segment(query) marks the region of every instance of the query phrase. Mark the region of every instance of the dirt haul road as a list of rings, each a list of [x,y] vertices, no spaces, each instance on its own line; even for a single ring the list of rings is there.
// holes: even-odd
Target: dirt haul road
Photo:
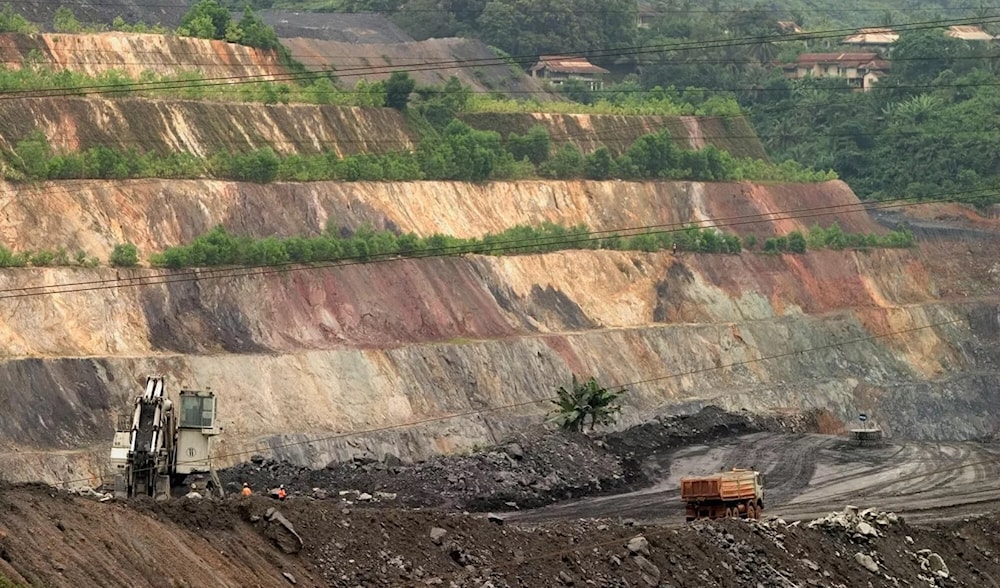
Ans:
[[[1000,508],[1000,445],[970,442],[915,442],[887,443],[881,447],[857,447],[841,436],[809,434],[793,435],[758,433],[708,445],[696,445],[653,456],[643,462],[643,470],[657,483],[647,488],[624,494],[596,497],[505,515],[511,522],[534,522],[580,518],[629,518],[649,523],[680,524],[684,519],[683,505],[679,499],[680,478],[687,475],[705,475],[732,467],[755,468],[765,473],[765,514],[790,521],[812,519],[850,504],[903,514],[912,522],[943,521]]]

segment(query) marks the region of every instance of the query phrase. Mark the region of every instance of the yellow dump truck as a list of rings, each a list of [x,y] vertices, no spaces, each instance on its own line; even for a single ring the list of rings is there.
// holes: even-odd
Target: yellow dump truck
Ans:
[[[763,510],[764,487],[762,474],[758,471],[735,468],[731,470],[707,476],[681,478],[681,498],[686,504],[686,520],[691,521],[704,518],[714,519],[731,517],[759,519]]]

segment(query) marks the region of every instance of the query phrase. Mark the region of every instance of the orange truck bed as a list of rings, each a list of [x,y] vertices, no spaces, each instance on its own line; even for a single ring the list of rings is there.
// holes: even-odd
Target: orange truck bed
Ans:
[[[751,470],[738,470],[700,477],[686,477],[681,479],[681,498],[686,501],[739,501],[753,499],[758,496],[757,473]]]

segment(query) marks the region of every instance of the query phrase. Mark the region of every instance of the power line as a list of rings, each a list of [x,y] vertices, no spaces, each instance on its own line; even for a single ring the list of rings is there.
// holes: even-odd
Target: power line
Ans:
[[[705,222],[680,222],[613,229],[589,232],[585,235],[565,235],[537,238],[502,240],[486,244],[449,246],[408,253],[392,253],[347,257],[335,260],[304,263],[286,262],[278,264],[262,264],[239,267],[201,268],[179,272],[163,272],[150,276],[139,276],[30,287],[0,289],[0,299],[22,298],[102,290],[231,278],[256,277],[278,273],[334,268],[415,259],[461,256],[492,247],[501,247],[505,250],[530,250],[538,248],[593,243],[615,235],[622,237],[682,232],[693,226],[702,229],[752,225],[873,210],[922,205],[936,201],[910,197],[896,199],[885,204],[867,205],[860,203],[853,203],[744,215]],[[965,194],[991,192],[991,188],[961,192]],[[958,192],[935,202],[952,202]],[[805,212],[809,214],[779,215],[790,213]]]
[[[280,63],[227,63],[218,60],[197,62],[189,61],[166,61],[162,58],[172,58],[180,56],[206,57],[207,51],[172,50],[167,56],[161,51],[154,50],[130,49],[119,51],[78,47],[63,47],[56,52],[61,55],[96,55],[108,57],[108,63],[98,62],[75,62],[67,60],[68,65],[147,65],[164,67],[179,66],[208,66],[216,68],[235,67],[285,67]],[[353,60],[359,64],[343,71],[378,69],[458,62],[459,60],[437,61],[387,54],[376,56],[360,56],[356,53],[334,53],[301,52],[292,54],[293,58]],[[903,62],[987,60],[994,56],[988,54],[978,55],[961,55],[942,57],[895,57],[886,60],[893,62]],[[638,65],[665,64],[723,64],[744,63],[746,61],[732,58],[718,59],[657,59],[651,62],[634,62]],[[121,61],[122,54],[158,56],[162,59],[144,61]],[[836,53],[851,54],[872,54],[872,50],[845,49]],[[0,59],[0,64],[23,65],[26,59]],[[418,41],[410,43],[397,43],[403,50],[410,45],[419,45],[426,41]],[[62,64],[58,62],[42,62],[34,65],[41,67]],[[320,43],[333,43],[358,47],[345,42],[314,40]],[[372,65],[368,62],[381,59],[388,62],[383,65]],[[467,60],[497,60],[502,58],[494,56],[487,58],[471,58]],[[192,41],[208,43],[208,40],[191,37],[183,37]],[[989,49],[988,43],[983,42],[982,49]],[[242,56],[252,60],[253,56],[248,53]],[[507,64],[498,63],[492,65],[503,66]],[[404,60],[397,63],[397,59]]]
[[[250,83],[258,81],[293,81],[312,80],[331,74],[335,75],[353,71],[379,72],[383,70],[391,71],[425,71],[437,69],[495,64],[532,63],[538,59],[538,55],[524,55],[508,58],[487,58],[428,62],[424,65],[395,68],[382,66],[340,69],[323,69],[311,72],[281,74],[262,76],[254,74],[231,76],[208,77],[196,82],[188,82],[180,86],[175,82],[150,81],[136,83],[126,90],[112,84],[101,84],[77,87],[68,92],[61,88],[8,91],[0,94],[0,99],[10,99],[16,96],[30,95],[49,97],[69,95],[132,92],[147,89],[168,89],[206,87]],[[813,40],[837,36],[856,29],[831,29],[825,32],[784,34],[703,41],[688,41],[654,45],[625,47],[567,52],[571,54],[592,57],[617,57],[655,53],[672,50],[688,50],[755,45],[764,43],[793,40]],[[986,24],[1000,21],[999,17],[987,19],[962,19],[927,21],[896,25],[894,29],[899,32],[939,28],[944,24]]]

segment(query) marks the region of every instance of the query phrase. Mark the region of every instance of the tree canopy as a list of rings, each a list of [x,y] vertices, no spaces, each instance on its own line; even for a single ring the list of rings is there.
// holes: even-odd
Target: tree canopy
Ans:
[[[279,49],[280,45],[278,38],[273,28],[265,24],[261,18],[255,14],[248,4],[239,22],[234,21],[229,9],[221,5],[215,0],[200,0],[183,16],[177,31],[180,35],[207,39],[222,40],[267,50]]]

